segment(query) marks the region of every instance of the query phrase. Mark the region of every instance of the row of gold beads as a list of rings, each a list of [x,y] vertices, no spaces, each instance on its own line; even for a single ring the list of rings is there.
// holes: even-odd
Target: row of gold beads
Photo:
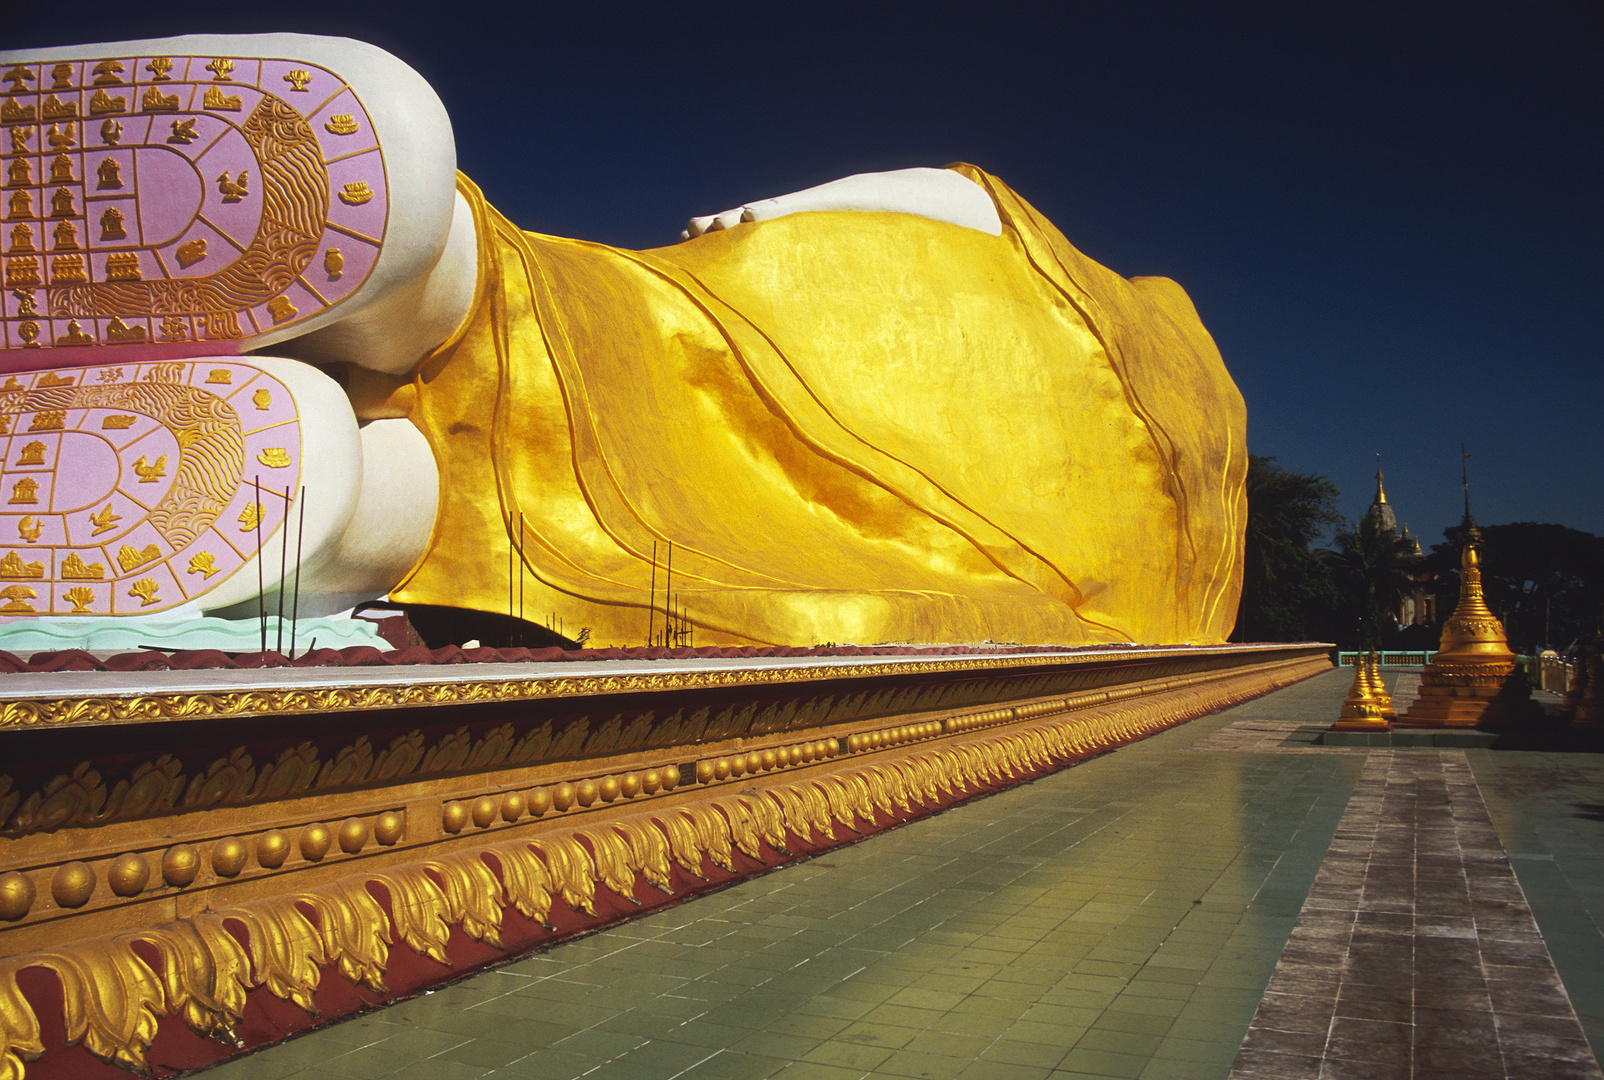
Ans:
[[[935,738],[944,732],[940,721],[928,721],[850,735],[845,739],[847,751],[851,753],[865,752]]]
[[[950,733],[957,733],[1011,722],[1016,719],[1016,711],[1011,708],[1002,708],[947,718],[944,722],[945,730]]]
[[[294,838],[284,829],[270,829],[256,836],[253,843],[235,835],[218,839],[204,857],[199,846],[187,843],[174,844],[160,854],[158,887],[186,888],[197,879],[205,861],[219,878],[233,879],[246,870],[253,848],[257,865],[266,871],[281,868],[295,848],[308,862],[320,862],[336,847],[350,856],[361,852],[371,839],[383,847],[396,844],[405,832],[405,817],[402,811],[385,811],[370,819],[352,816],[334,827],[320,822],[304,826]],[[60,909],[77,909],[89,902],[98,886],[98,874],[87,862],[75,861],[56,867],[50,882],[51,898]],[[105,870],[106,885],[119,898],[134,898],[152,885],[154,853],[129,852],[112,859]],[[37,898],[33,878],[13,870],[0,875],[0,920],[17,921],[28,914]]]
[[[705,759],[696,763],[695,774],[697,781],[704,784],[808,763],[835,757],[840,751],[838,740],[831,738],[787,746],[757,750],[735,755]]]
[[[575,806],[587,808],[599,802],[605,803],[671,791],[678,785],[680,777],[678,765],[670,764],[641,771],[580,780],[497,795],[485,795],[473,800],[451,800],[442,806],[442,826],[447,833],[458,834],[470,824],[482,829],[488,828],[498,820],[508,823],[516,822],[525,816],[540,817],[549,811],[564,812]]]

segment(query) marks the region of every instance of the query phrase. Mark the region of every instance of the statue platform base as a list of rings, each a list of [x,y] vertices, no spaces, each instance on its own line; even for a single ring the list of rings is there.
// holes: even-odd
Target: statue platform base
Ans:
[[[1360,731],[1332,729],[1322,733],[1315,741],[1318,745],[1338,747],[1361,747],[1383,749],[1400,749],[1491,748],[1499,739],[1499,734],[1475,730],[1437,729],[1379,731],[1371,730]]]
[[[1357,718],[1340,720],[1333,724],[1329,730],[1335,732],[1352,732],[1385,733],[1392,731],[1392,725],[1387,720],[1379,718]]]
[[[1309,644],[990,653],[640,660],[322,668],[9,674],[0,696],[0,1076],[33,1080],[166,1076],[192,1070],[559,940],[614,923],[1016,784],[1330,669],[1327,646]]]
[[[1511,663],[1477,667],[1432,663],[1424,669],[1418,697],[1394,723],[1399,728],[1482,729],[1503,728],[1543,718],[1540,707],[1531,702],[1524,671]]]

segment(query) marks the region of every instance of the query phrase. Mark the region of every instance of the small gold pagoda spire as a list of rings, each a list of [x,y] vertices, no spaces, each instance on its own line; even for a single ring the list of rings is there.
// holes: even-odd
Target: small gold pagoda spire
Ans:
[[[1337,721],[1330,730],[1338,731],[1387,732],[1391,727],[1373,693],[1368,658],[1362,655],[1355,657],[1355,678],[1341,707]]]
[[[1366,659],[1365,664],[1372,697],[1375,701],[1382,717],[1388,721],[1397,719],[1397,714],[1379,670],[1379,654],[1373,650]]]
[[[1513,664],[1515,656],[1508,646],[1504,627],[1485,602],[1481,574],[1481,531],[1472,521],[1465,531],[1461,559],[1460,599],[1454,613],[1444,625],[1439,652],[1433,662]]]

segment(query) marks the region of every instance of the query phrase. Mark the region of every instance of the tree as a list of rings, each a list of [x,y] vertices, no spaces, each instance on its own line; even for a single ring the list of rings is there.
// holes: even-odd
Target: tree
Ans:
[[[1246,481],[1248,509],[1245,544],[1243,595],[1232,640],[1245,641],[1329,640],[1336,603],[1329,567],[1309,546],[1342,519],[1336,509],[1339,491],[1326,477],[1282,469],[1272,457],[1250,455]]]
[[[1483,589],[1488,605],[1503,622],[1512,647],[1519,652],[1533,652],[1548,644],[1560,649],[1574,641],[1595,634],[1604,615],[1604,537],[1554,524],[1520,522],[1483,527]],[[1434,545],[1430,561],[1438,571],[1438,609],[1445,619],[1458,602],[1459,560],[1458,529],[1445,530],[1446,543]]]
[[[1335,566],[1338,584],[1354,616],[1360,649],[1382,648],[1389,633],[1397,629],[1392,617],[1413,588],[1420,561],[1414,541],[1382,523],[1377,515],[1367,514],[1354,526],[1338,533]]]

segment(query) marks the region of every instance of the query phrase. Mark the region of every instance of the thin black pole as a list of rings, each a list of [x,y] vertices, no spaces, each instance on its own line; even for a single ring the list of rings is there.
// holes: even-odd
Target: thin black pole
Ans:
[[[667,568],[665,587],[665,621],[664,644],[666,648],[668,642],[669,624],[671,611],[672,581],[673,541],[668,541]]]
[[[298,605],[304,533],[305,487],[302,486],[298,511],[299,518],[297,536],[297,563],[294,587],[294,597],[292,607],[292,626],[290,656],[293,661],[295,652],[296,636],[298,625]]]
[[[654,539],[652,560],[651,587],[649,602],[649,618],[647,642],[649,648],[653,643],[653,630],[655,618],[655,581],[657,565],[657,556],[658,544]]]
[[[283,628],[284,588],[287,571],[288,525],[288,513],[291,503],[291,490],[287,485],[283,494],[284,503],[281,524],[281,555],[280,578],[277,601],[276,651],[283,655]]]
[[[261,532],[261,521],[263,510],[261,499],[260,479],[258,475],[253,478],[255,497],[255,529],[257,545],[256,559],[258,566],[258,575],[259,583],[258,600],[261,643],[261,650],[265,655],[267,639],[265,615],[265,581],[262,563],[263,547]]]

